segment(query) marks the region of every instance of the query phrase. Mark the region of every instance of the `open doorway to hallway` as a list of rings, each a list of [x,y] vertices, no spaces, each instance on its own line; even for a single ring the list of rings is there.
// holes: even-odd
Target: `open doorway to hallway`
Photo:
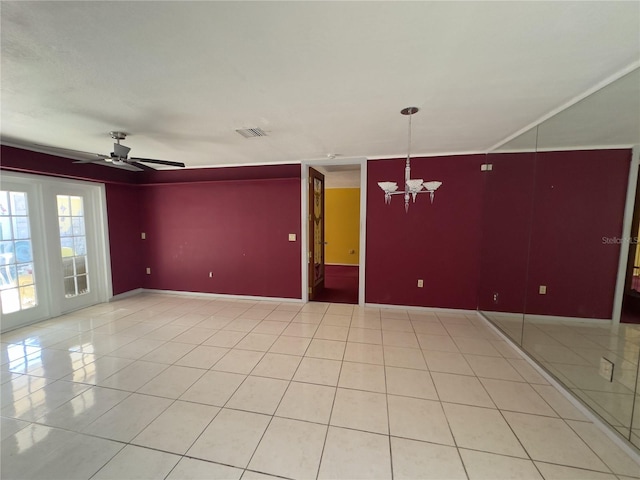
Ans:
[[[360,246],[360,229],[361,173],[359,164],[340,165],[331,165],[315,166],[314,168],[324,175],[324,213],[323,217],[324,245],[324,286],[314,293],[313,301],[337,303],[358,304],[359,298]]]

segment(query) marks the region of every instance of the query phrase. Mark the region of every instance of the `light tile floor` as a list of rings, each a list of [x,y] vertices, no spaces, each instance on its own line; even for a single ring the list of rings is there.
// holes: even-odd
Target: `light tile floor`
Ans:
[[[523,348],[586,404],[639,448],[640,444],[640,380],[638,376],[638,364],[640,357],[640,324],[621,324],[614,328],[602,322],[586,322],[567,320],[548,320],[527,316],[509,314],[489,312],[488,316],[508,335],[518,343],[522,342]],[[604,357],[615,364],[612,383],[599,375],[600,360]]]
[[[297,479],[607,479],[640,478],[639,466],[549,384],[476,315],[421,313],[399,309],[362,308],[346,305],[221,300],[173,295],[144,294],[108,304],[103,304],[1,335],[1,466],[3,479],[136,479],[266,479],[278,477]]]

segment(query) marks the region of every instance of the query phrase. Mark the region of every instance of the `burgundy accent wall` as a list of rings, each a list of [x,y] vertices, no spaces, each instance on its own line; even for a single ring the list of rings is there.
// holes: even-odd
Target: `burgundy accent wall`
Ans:
[[[0,168],[5,170],[67,178],[79,180],[96,181],[108,183],[136,183],[136,172],[95,164],[78,164],[72,159],[1,145],[0,150]]]
[[[485,186],[480,275],[478,294],[478,308],[485,311],[524,312],[528,253],[534,195],[535,165],[535,153],[488,154],[487,162],[493,165],[493,169],[483,174]],[[493,301],[496,293],[498,301]]]
[[[300,207],[300,166],[297,165],[298,178],[175,184],[142,187],[142,226],[148,237],[143,243],[144,267],[151,267],[151,275],[144,275],[144,288],[199,292],[295,298],[301,298],[300,234],[301,230]],[[296,233],[298,241],[288,242],[288,233]],[[213,279],[207,275],[213,271]]]
[[[136,178],[137,182],[143,184],[174,183],[183,183],[217,181],[264,179],[293,178],[301,178],[301,166],[298,164],[285,164],[283,165],[274,165],[235,167],[209,168],[176,170],[147,170],[143,172],[139,172]]]
[[[401,187],[404,183],[404,159],[368,161],[366,282],[366,302],[387,304],[467,309],[476,309],[479,272],[481,227],[483,192],[483,179],[480,167],[485,160],[485,154],[446,157],[416,158],[411,160],[412,178],[443,181],[432,205],[427,194],[420,194],[406,214],[404,210],[404,201],[400,195],[394,196],[390,205],[385,204],[383,192],[376,183],[382,181],[396,181]],[[417,288],[417,279],[424,279],[424,288]]]
[[[106,184],[106,196],[111,262],[113,294],[119,294],[142,287],[144,278],[144,267],[142,255],[143,249],[143,242],[141,238],[141,220],[142,212],[140,208],[141,198],[140,187],[115,184]]]
[[[589,318],[611,318],[620,249],[618,243],[604,244],[603,237],[621,237],[624,209],[631,156],[631,150],[606,150],[538,153],[537,157],[531,244],[526,305],[526,313]],[[539,295],[538,289],[540,285],[547,285],[547,295]]]

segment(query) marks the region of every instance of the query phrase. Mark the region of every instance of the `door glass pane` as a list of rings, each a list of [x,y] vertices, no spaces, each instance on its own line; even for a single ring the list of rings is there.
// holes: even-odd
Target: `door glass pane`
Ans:
[[[9,214],[9,208],[8,193],[10,192],[4,191],[0,191],[0,216],[8,216]]]
[[[68,196],[64,196],[58,195],[57,197],[58,215],[61,216],[70,216],[71,212],[69,204],[69,198]]]
[[[27,198],[25,192],[9,192],[9,196],[11,200],[11,210],[13,215],[28,216],[27,205]]]
[[[73,257],[67,257],[62,259],[63,265],[63,275],[65,278],[68,277],[73,277],[74,275],[74,261]]]
[[[19,293],[17,288],[13,288],[9,289],[0,291],[0,300],[2,303],[2,313],[7,314],[19,311],[20,309],[20,302]]]
[[[77,277],[77,287],[80,294],[88,292],[89,288],[87,275],[80,275],[78,276]]]
[[[72,226],[71,217],[59,217],[59,226],[60,236],[63,237],[72,236],[73,234]]]
[[[17,216],[12,218],[13,222],[13,226],[14,238],[19,239],[25,239],[30,238],[29,219],[25,216]]]
[[[69,298],[88,293],[90,285],[88,276],[86,238],[83,200],[82,196],[57,195],[58,218],[63,268],[63,276],[65,297]]]
[[[75,257],[75,263],[76,273],[77,275],[86,274],[86,257]]]
[[[7,314],[34,307],[38,305],[33,262],[31,232],[28,214],[27,194],[24,192],[0,191],[0,298],[2,305],[2,313]]]
[[[64,278],[64,283],[65,297],[69,298],[77,295],[77,292],[75,284],[75,277]]]
[[[82,217],[73,217],[72,220],[72,225],[73,235],[85,235],[84,218]]]

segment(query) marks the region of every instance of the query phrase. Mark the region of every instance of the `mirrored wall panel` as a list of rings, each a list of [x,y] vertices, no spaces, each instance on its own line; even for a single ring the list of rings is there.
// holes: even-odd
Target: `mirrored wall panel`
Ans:
[[[497,149],[487,155],[484,175],[485,189],[483,220],[483,236],[481,262],[481,278],[479,296],[479,309],[513,340],[520,345],[522,340],[528,261],[529,241],[532,215],[535,159],[535,135],[519,137],[520,146],[516,148]]]
[[[640,353],[640,249],[636,248],[640,219],[640,208],[625,217],[625,206],[636,198],[637,165],[632,147],[640,144],[640,70],[636,69],[514,139],[488,155],[488,162],[494,165],[488,174],[485,204],[483,263],[503,262],[499,265],[483,265],[479,302],[480,310],[571,392],[629,441],[640,447],[640,402],[638,393],[638,369]]]

